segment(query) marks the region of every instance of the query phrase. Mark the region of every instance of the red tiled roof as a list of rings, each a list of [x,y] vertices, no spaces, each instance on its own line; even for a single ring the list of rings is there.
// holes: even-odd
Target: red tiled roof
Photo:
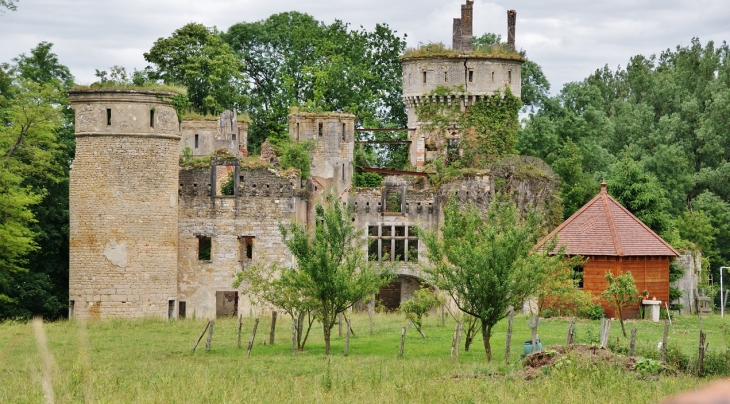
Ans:
[[[566,246],[566,254],[573,255],[594,256],[598,255],[609,256],[678,256],[677,251],[673,248],[607,193],[605,183],[603,183],[599,194],[554,230],[537,245],[540,249],[549,240],[557,236],[558,246]]]

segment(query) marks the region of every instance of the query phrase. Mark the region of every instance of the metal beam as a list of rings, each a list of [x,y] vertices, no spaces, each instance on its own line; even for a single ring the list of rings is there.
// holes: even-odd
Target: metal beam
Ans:
[[[409,141],[355,141],[356,144],[394,144],[396,145],[401,144],[399,145],[406,144],[410,144],[413,142]]]
[[[428,173],[409,171],[395,170],[389,169],[377,168],[361,167],[357,167],[356,170],[358,172],[371,172],[384,174],[397,175],[407,175],[424,177],[428,177]]]
[[[390,129],[386,128],[363,128],[359,129],[355,129],[355,132],[398,132],[411,131],[415,131],[415,128],[394,128]]]

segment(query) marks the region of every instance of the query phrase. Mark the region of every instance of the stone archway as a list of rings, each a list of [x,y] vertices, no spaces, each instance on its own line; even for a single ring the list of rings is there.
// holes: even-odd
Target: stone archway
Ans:
[[[420,289],[423,282],[419,277],[408,274],[399,274],[391,283],[385,286],[381,287],[375,299],[390,312],[397,310],[402,302],[408,300],[416,290]]]

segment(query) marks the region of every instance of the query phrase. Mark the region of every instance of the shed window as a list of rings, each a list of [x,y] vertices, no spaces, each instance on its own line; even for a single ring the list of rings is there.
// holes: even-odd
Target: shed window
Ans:
[[[197,236],[198,242],[198,260],[209,261],[211,260],[211,252],[212,242],[211,237],[199,235]]]
[[[583,289],[584,285],[584,266],[582,265],[578,265],[573,268],[572,272],[572,276],[574,284],[575,287],[579,289]]]

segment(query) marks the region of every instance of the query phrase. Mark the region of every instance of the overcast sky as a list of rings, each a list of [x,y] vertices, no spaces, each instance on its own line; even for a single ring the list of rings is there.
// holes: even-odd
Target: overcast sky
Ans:
[[[460,15],[460,0],[153,0],[18,0],[17,11],[0,14],[0,62],[9,62],[20,53],[27,52],[41,41],[52,42],[61,62],[70,68],[79,84],[95,82],[94,69],[104,70],[114,65],[140,69],[147,65],[142,56],[158,38],[167,36],[186,23],[195,22],[225,30],[233,24],[264,19],[275,13],[294,10],[307,13],[328,24],[338,18],[356,27],[372,28],[376,23],[386,23],[401,34],[405,33],[410,47],[422,42],[443,42],[450,45],[452,19]],[[625,66],[630,57],[637,54],[649,55],[690,43],[692,37],[699,37],[702,42],[713,40],[718,43],[728,39],[730,32],[730,1],[726,0],[476,0],[474,7],[474,33],[494,32],[506,37],[506,9],[517,9],[516,45],[527,51],[528,57],[541,65],[555,93],[567,82],[580,80],[604,64]]]

